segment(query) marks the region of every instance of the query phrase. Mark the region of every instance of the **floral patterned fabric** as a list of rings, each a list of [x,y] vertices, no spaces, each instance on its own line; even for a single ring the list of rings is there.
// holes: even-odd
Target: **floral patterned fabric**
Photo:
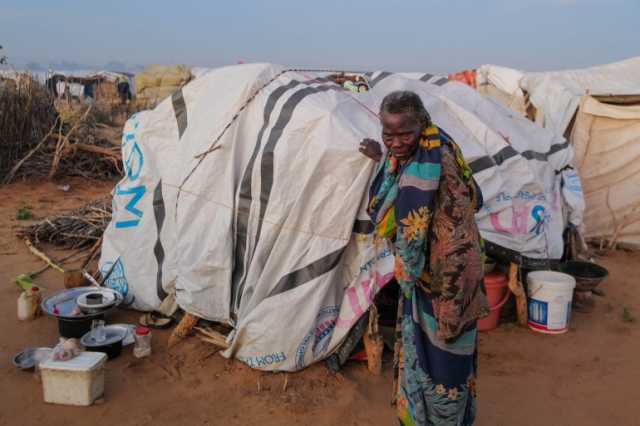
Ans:
[[[425,128],[413,158],[402,165],[390,153],[381,164],[370,191],[369,213],[379,235],[392,239],[395,250],[395,275],[400,288],[398,327],[399,336],[396,349],[396,402],[401,422],[407,425],[451,424],[456,425],[472,424],[475,414],[476,320],[488,312],[483,283],[482,246],[474,215],[482,203],[482,196],[458,147],[445,132],[434,125]]]

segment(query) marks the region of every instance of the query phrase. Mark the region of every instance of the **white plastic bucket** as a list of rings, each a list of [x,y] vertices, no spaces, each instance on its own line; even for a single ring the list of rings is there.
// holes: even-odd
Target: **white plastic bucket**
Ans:
[[[573,292],[576,283],[573,277],[563,273],[551,271],[534,271],[527,274],[528,296],[528,325],[532,330],[544,333],[555,334],[566,333],[570,318]]]

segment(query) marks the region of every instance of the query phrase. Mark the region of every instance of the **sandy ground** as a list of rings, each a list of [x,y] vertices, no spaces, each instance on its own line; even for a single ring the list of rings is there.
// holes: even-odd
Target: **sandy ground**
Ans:
[[[316,365],[300,373],[286,375],[254,371],[237,362],[223,359],[211,347],[192,337],[170,352],[166,351],[167,331],[154,331],[152,358],[136,361],[128,347],[123,355],[107,364],[105,398],[101,404],[86,409],[43,404],[41,386],[34,374],[15,370],[9,361],[12,355],[26,346],[53,346],[57,339],[57,327],[54,319],[42,317],[30,322],[19,322],[16,317],[17,290],[13,279],[19,274],[39,269],[42,263],[28,252],[23,243],[14,236],[16,228],[24,224],[15,219],[17,209],[23,204],[29,205],[38,217],[73,208],[109,192],[112,184],[73,179],[56,183],[20,183],[0,188],[0,324],[0,425],[284,425],[396,425],[393,409],[390,405],[391,375],[388,361],[382,377],[371,377],[362,364],[350,363],[339,376],[330,375],[323,365]],[[600,260],[612,273],[604,285],[608,297],[597,300],[597,308],[593,314],[574,314],[570,332],[561,336],[546,336],[508,324],[480,336],[479,414],[477,425],[640,425],[636,412],[640,394],[640,254],[615,252]],[[62,288],[62,275],[50,270],[37,278],[36,282],[50,290]],[[118,322],[135,322],[138,313],[119,311],[111,319]],[[623,306],[639,318],[636,322],[623,321]],[[67,194],[57,187],[67,182],[73,188]]]

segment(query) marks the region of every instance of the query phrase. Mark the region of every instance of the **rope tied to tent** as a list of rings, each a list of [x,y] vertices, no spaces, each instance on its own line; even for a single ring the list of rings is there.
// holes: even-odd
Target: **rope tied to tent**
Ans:
[[[202,163],[209,153],[210,154],[223,146],[219,145],[218,144],[227,131],[240,115],[255,98],[260,92],[281,76],[286,73],[293,70],[289,69],[285,69],[273,77],[266,83],[255,91],[245,102],[233,116],[217,137],[213,141],[207,150],[195,156],[198,162],[188,174],[178,188],[178,193],[176,199],[176,216],[177,214],[177,208],[179,200],[183,187],[192,176],[193,174]]]
[[[176,199],[176,216],[178,203],[184,186],[189,180],[208,155],[223,147],[219,143],[222,138],[233,124],[238,119],[240,115],[263,90],[283,75],[289,72],[297,72],[308,77],[304,72],[333,72],[329,70],[319,70],[297,69],[290,68],[279,72],[247,98],[245,102],[231,118],[211,144],[208,149],[193,157],[199,161],[196,164],[183,180],[178,189],[178,193]],[[380,116],[354,97],[350,95],[348,96],[370,114],[377,118]]]

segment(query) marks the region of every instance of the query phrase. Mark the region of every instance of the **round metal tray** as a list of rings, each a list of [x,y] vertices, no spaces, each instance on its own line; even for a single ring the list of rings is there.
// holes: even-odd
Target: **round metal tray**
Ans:
[[[81,311],[77,304],[78,297],[87,293],[94,292],[99,288],[93,287],[80,287],[61,290],[50,295],[43,300],[41,304],[42,311],[49,315],[59,318],[71,320],[78,319],[90,319],[102,315],[107,312],[116,307],[121,303],[123,299],[119,292],[109,289],[105,289],[113,292],[117,295],[115,303],[105,308],[93,313],[86,313]],[[58,313],[53,312],[57,307]],[[76,308],[79,313],[75,314]]]

